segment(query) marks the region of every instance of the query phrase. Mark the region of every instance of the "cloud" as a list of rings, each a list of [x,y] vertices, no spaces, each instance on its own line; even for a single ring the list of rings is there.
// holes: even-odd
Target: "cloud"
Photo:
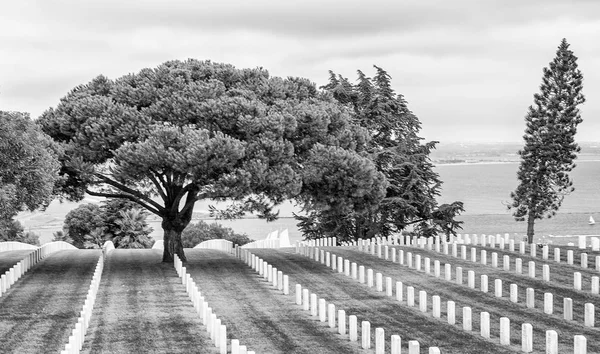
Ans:
[[[329,69],[354,81],[357,68],[373,76],[373,64],[383,67],[393,78],[392,83],[397,92],[404,94],[411,108],[421,120],[426,138],[438,140],[452,128],[464,133],[471,131],[482,140],[502,135],[517,141],[521,139],[524,113],[541,81],[542,68],[552,59],[561,38],[567,37],[584,73],[584,92],[589,98],[582,110],[584,117],[582,136],[600,128],[591,118],[600,115],[600,104],[592,98],[600,94],[600,72],[595,69],[600,58],[600,42],[596,40],[600,29],[600,2],[580,0],[567,2],[559,0],[464,0],[404,1],[378,0],[367,2],[357,0],[337,1],[283,1],[265,0],[243,1],[157,1],[127,0],[82,1],[68,0],[42,1],[24,0],[0,4],[3,20],[0,24],[0,47],[4,49],[0,61],[0,109],[17,109],[31,112],[34,117],[53,105],[72,88],[100,74],[113,78],[148,67],[154,67],[167,60],[193,58],[230,63],[238,67],[265,67],[273,76],[305,76],[320,85],[326,84]]]

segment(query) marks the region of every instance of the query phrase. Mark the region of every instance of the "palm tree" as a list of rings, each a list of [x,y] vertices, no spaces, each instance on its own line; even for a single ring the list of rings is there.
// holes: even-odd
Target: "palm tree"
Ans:
[[[151,248],[154,242],[154,240],[148,235],[154,230],[146,223],[146,215],[142,209],[136,208],[131,209],[118,212],[120,217],[115,222],[117,226],[113,240],[116,248],[123,249],[136,249]]]

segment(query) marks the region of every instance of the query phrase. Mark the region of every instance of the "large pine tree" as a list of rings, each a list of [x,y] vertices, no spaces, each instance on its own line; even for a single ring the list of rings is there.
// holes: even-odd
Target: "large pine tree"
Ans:
[[[582,122],[578,106],[586,101],[581,91],[583,77],[576,62],[577,58],[569,48],[567,41],[563,39],[549,68],[544,68],[540,93],[534,94],[534,104],[529,107],[526,117],[526,127],[524,137],[525,146],[519,152],[521,162],[517,175],[520,185],[511,193],[512,203],[508,208],[513,210],[513,215],[517,221],[527,221],[527,235],[529,244],[533,242],[535,220],[554,216],[560,207],[565,197],[575,189],[569,174],[576,166],[574,162],[580,149],[575,139],[577,125]]]

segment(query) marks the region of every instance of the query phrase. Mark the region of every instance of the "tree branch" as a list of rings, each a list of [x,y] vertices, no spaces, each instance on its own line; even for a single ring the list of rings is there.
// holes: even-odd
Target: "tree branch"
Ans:
[[[160,177],[154,170],[150,169],[152,173],[148,175],[149,178],[155,186],[159,194],[165,203],[166,201],[167,203],[167,196],[163,190],[162,186],[158,179],[155,177]]]
[[[185,194],[190,192],[195,188],[197,188],[195,184],[191,183],[186,186],[182,188],[181,189],[177,195],[176,195],[172,205],[171,206],[171,212],[175,212],[179,206],[179,204],[185,195]],[[186,204],[182,210],[181,208],[181,213],[183,213],[183,211],[187,205],[187,201]],[[194,203],[197,202],[195,198]]]
[[[161,211],[156,209],[140,200],[140,199],[132,195],[127,194],[115,193],[111,193],[97,192],[86,189],[86,193],[93,196],[103,197],[110,198],[116,198],[127,199],[132,201],[140,205],[145,208],[149,211],[159,216],[162,216]]]
[[[158,215],[165,212],[165,208],[140,192],[115,181],[99,173],[94,173],[95,176],[100,179],[105,183],[114,187],[122,191],[131,195],[131,196],[139,198],[139,200],[143,200],[148,204],[153,206],[153,209],[159,211]]]

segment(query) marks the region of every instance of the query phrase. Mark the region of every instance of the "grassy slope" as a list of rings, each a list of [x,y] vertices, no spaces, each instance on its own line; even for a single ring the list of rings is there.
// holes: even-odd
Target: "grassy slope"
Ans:
[[[33,250],[18,250],[14,251],[8,251],[0,252],[0,275],[2,275],[13,266],[27,256]]]
[[[575,291],[568,287],[529,278],[525,275],[519,275],[496,268],[454,258],[430,251],[413,248],[402,247],[404,250],[430,257],[433,271],[433,260],[438,259],[442,265],[442,277],[426,276],[424,272],[398,265],[357,251],[337,249],[332,251],[375,271],[402,281],[421,290],[426,290],[429,295],[439,295],[443,303],[448,300],[455,300],[457,308],[464,306],[472,306],[474,317],[474,328],[478,328],[479,320],[475,314],[484,311],[490,312],[492,338],[498,343],[499,318],[505,316],[510,318],[513,343],[520,344],[520,325],[525,322],[533,324],[536,350],[544,351],[545,331],[549,329],[558,330],[561,352],[572,351],[574,334],[584,334],[588,339],[588,350],[592,352],[600,352],[600,345],[597,328],[592,329],[583,326],[583,302],[598,302],[599,297]],[[455,266],[463,266],[463,285],[458,285],[444,280],[443,263],[452,263],[452,279],[455,279]],[[574,299],[574,309],[575,321],[565,321],[562,317],[562,297],[570,297]],[[543,293],[546,291],[554,293],[555,311],[553,315],[543,314]],[[525,290],[528,286],[536,289],[536,309],[528,309],[525,304]],[[515,304],[509,301],[509,287],[512,282],[519,286],[519,302]],[[489,276],[489,290],[487,294],[479,291],[479,277],[482,273]],[[499,299],[494,296],[494,281],[497,277],[503,280],[503,298]],[[471,289],[466,286],[468,269],[476,272],[476,289]],[[491,255],[488,255],[488,264],[490,264]],[[554,272],[558,274],[559,265]],[[528,267],[523,267],[525,273]]]
[[[23,276],[0,300],[0,350],[4,353],[27,353],[58,352],[63,349],[74,326],[83,305],[100,252],[96,251],[67,250],[52,254],[42,261]]]
[[[201,324],[200,318],[196,313],[172,265],[162,263],[162,253],[158,250],[114,250],[107,259],[89,329],[84,344],[82,353],[214,353],[218,352],[209,340]]]
[[[242,262],[219,251],[200,249],[190,249],[185,251],[188,259],[186,267],[213,310],[228,328],[228,339],[239,339],[241,344],[258,353],[356,353],[371,352],[360,349],[358,345],[337,334],[336,329],[331,329],[297,307],[292,296],[284,296]]]
[[[486,340],[479,336],[464,331],[457,326],[445,325],[442,320],[436,319],[429,314],[422,314],[417,307],[409,307],[376,291],[328,268],[305,257],[291,253],[279,252],[271,250],[255,250],[256,254],[277,268],[290,276],[290,286],[297,283],[333,303],[341,309],[345,309],[347,315],[357,315],[358,321],[367,320],[371,322],[371,328],[381,327],[385,329],[389,347],[389,335],[396,334],[401,336],[405,351],[408,340],[418,340],[422,347],[439,346],[443,353],[507,353],[516,351],[515,347],[501,347],[493,341]],[[374,257],[356,253],[356,258],[362,265],[364,260]],[[391,263],[381,267],[389,270],[399,268]],[[422,276],[416,276],[414,281],[418,281]],[[400,280],[405,278],[399,277],[394,277]],[[457,319],[461,317],[457,314]]]

